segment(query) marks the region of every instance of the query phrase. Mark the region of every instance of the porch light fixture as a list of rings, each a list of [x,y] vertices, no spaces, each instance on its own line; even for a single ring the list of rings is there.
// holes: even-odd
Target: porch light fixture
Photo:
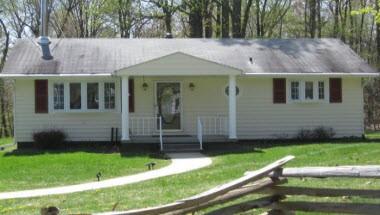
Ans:
[[[145,81],[142,85],[143,90],[146,91],[148,87],[148,85]]]
[[[194,83],[191,82],[189,85],[189,88],[192,92],[195,88],[195,87]]]

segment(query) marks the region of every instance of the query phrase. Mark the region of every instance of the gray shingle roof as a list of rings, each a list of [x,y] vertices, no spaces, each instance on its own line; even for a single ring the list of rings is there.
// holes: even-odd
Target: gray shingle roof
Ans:
[[[206,39],[53,39],[51,47],[54,60],[48,61],[42,60],[40,48],[30,40],[19,40],[12,49],[4,69],[3,73],[8,74],[90,74],[109,73],[167,55],[177,52],[181,52],[241,70],[246,73],[375,73],[376,71],[360,58],[357,54],[341,41],[334,39],[286,39],[264,40],[248,40],[226,39],[222,40]],[[249,63],[249,57],[253,57],[253,64]]]

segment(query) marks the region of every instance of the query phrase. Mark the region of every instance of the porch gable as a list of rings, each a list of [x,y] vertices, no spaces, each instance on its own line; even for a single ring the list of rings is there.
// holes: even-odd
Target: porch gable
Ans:
[[[157,58],[116,71],[115,74],[120,76],[125,75],[136,76],[140,76],[144,75],[149,76],[180,76],[203,75],[241,75],[243,71],[237,68],[232,67],[215,62],[211,61],[188,54],[181,52],[177,52]]]

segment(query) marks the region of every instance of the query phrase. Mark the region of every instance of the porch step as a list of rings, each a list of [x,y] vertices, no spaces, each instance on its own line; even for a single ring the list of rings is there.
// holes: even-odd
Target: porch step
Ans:
[[[172,144],[163,144],[163,151],[166,152],[196,152],[200,151],[200,147],[199,144],[189,143],[174,143]]]

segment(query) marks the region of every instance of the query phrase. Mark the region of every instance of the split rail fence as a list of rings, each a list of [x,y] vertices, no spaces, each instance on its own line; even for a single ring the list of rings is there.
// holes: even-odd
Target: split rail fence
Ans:
[[[354,166],[320,167],[282,168],[285,164],[294,159],[294,156],[287,156],[258,170],[245,173],[242,177],[225,184],[216,187],[200,194],[168,204],[155,207],[119,212],[114,212],[102,213],[109,215],[131,215],[168,214],[172,215],[181,214],[190,214],[217,205],[224,204],[251,194],[261,194],[265,197],[246,201],[222,207],[207,213],[211,215],[243,213],[258,208],[264,208],[267,212],[263,213],[268,215],[281,214],[294,214],[298,211],[326,213],[351,214],[363,214],[376,215],[380,214],[380,204],[328,202],[321,202],[307,201],[307,197],[304,197],[305,201],[285,201],[287,196],[296,196],[325,197],[349,197],[378,198],[380,201],[380,190],[360,189],[354,189],[316,188],[293,186],[282,186],[288,182],[288,178],[304,178],[308,177],[315,178],[343,177],[352,178],[380,178],[380,166]]]

